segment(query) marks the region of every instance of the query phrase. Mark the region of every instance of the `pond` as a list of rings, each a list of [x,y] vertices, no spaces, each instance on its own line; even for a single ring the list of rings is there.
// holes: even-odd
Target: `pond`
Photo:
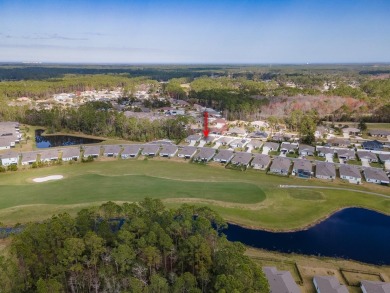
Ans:
[[[390,253],[389,249],[390,239],[390,217],[370,210],[359,208],[348,208],[335,213],[324,221],[306,230],[291,232],[276,233],[259,230],[253,230],[230,224],[228,229],[224,231],[230,241],[239,241],[247,245],[258,248],[288,253],[292,252],[301,254],[321,256],[335,257],[360,261],[373,264],[377,264],[390,265]]]
[[[43,131],[45,130],[39,129],[35,131],[35,139],[37,148],[46,148],[63,146],[78,145],[85,144],[98,143],[103,141],[101,140],[88,138],[73,136],[64,135],[42,136]]]

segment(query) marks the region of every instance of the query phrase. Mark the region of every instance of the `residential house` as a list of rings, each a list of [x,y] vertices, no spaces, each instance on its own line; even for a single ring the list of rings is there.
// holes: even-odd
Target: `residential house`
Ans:
[[[275,157],[273,160],[269,171],[272,173],[282,175],[288,176],[291,164],[291,163],[290,159],[283,157]]]
[[[202,136],[201,135],[197,135],[197,134],[195,135],[191,135],[187,137],[185,141],[188,143],[193,144],[193,145],[201,140]]]
[[[255,155],[251,163],[251,166],[255,169],[262,170],[266,170],[268,167],[271,161],[271,159],[268,155],[260,154],[255,154]]]
[[[139,154],[141,150],[141,145],[135,144],[131,145],[125,145],[121,154],[121,158],[124,159],[132,158],[136,158]]]
[[[280,151],[283,153],[294,153],[297,148],[298,150],[298,144],[294,143],[284,142],[281,144]]]
[[[38,152],[25,152],[21,154],[22,158],[21,159],[21,164],[24,165],[30,165],[34,163],[36,163],[37,159]]]
[[[361,130],[357,128],[351,127],[347,127],[349,128],[344,128],[343,127],[342,132],[349,135],[355,135],[355,136],[360,134]]]
[[[336,149],[335,151],[337,154],[338,158],[346,161],[351,160],[356,160],[355,151],[351,149]]]
[[[219,151],[213,159],[214,161],[226,164],[230,162],[230,161],[234,156],[234,152],[230,150],[219,150]]]
[[[386,282],[372,281],[362,280],[361,283],[361,289],[363,293],[389,293],[390,291],[390,282]]]
[[[264,128],[268,128],[269,126],[268,122],[264,121],[259,121],[261,120],[257,121],[250,122],[250,125],[254,127],[259,129]]]
[[[159,153],[161,157],[174,157],[178,151],[178,147],[175,145],[163,145],[162,148]]]
[[[207,162],[211,160],[214,157],[215,153],[215,149],[206,147],[201,147],[199,153],[195,155],[194,159],[197,161]]]
[[[321,146],[317,146],[316,148],[318,156],[323,157],[325,157],[327,155],[331,155],[333,156],[335,152],[336,151],[332,148]]]
[[[304,156],[314,156],[315,148],[315,147],[309,145],[301,144],[299,146],[299,155]]]
[[[46,150],[40,151],[40,161],[42,162],[46,162],[57,161],[59,157],[58,154],[58,149],[48,149],[50,150]]]
[[[266,142],[263,147],[263,149],[266,148],[270,151],[277,151],[279,149],[279,145],[278,143],[270,142]]]
[[[183,148],[179,150],[178,155],[178,157],[184,158],[186,159],[190,159],[194,156],[197,151],[197,148],[192,146],[184,146]]]
[[[103,148],[104,148],[103,155],[106,157],[118,157],[121,150],[121,147],[118,145],[104,145]]]
[[[389,162],[390,162],[390,153],[386,154],[379,154],[379,158],[382,163]]]
[[[378,158],[376,154],[369,151],[358,151],[357,154],[360,160],[364,159],[371,163],[372,162],[378,162]]]
[[[70,147],[62,150],[62,155],[61,157],[62,161],[70,161],[74,160],[75,161],[79,160],[80,156],[80,148],[76,147]]]
[[[263,141],[267,140],[268,136],[269,136],[267,132],[261,131],[256,131],[251,133],[250,134],[249,132],[248,137],[253,138],[257,138],[263,140]]]
[[[335,179],[336,177],[336,171],[335,166],[333,163],[325,162],[318,162],[320,161],[316,162],[316,178],[323,179]]]
[[[362,143],[362,148],[366,150],[368,150],[381,151],[383,148],[383,144],[380,142],[376,140],[372,140],[374,141],[366,141]]]
[[[371,136],[375,137],[384,138],[388,138],[386,137],[390,136],[390,130],[380,129],[382,130],[370,130],[369,133]]]
[[[341,164],[339,170],[341,180],[342,179],[348,180],[351,183],[361,184],[361,179],[362,181],[360,170],[357,166],[344,164]]]
[[[249,148],[256,149],[260,149],[262,146],[263,144],[264,143],[258,140],[253,140],[255,139],[251,140],[249,143],[248,142],[246,146]]]
[[[229,137],[221,137],[214,142],[217,144],[224,145],[228,145],[233,141],[236,139]]]
[[[0,162],[2,166],[17,165],[19,161],[19,154],[15,152],[8,151],[8,152],[1,154],[0,155]]]
[[[160,147],[160,145],[156,144],[144,144],[143,147],[141,154],[144,156],[153,157],[157,155],[159,151]]]
[[[345,148],[350,146],[351,144],[351,143],[348,139],[338,138],[332,138],[328,140],[328,144],[335,147],[345,147]]]
[[[230,135],[239,136],[243,137],[247,135],[247,131],[246,133],[245,129],[238,127],[231,127],[227,132],[226,130],[226,134]]]
[[[363,173],[367,182],[381,184],[389,184],[390,182],[390,180],[386,173],[386,172],[381,169],[375,168],[364,168]]]
[[[85,146],[84,148],[84,152],[83,156],[87,158],[88,157],[98,158],[100,156],[100,152],[101,150],[100,146]]]
[[[248,167],[250,162],[252,158],[252,154],[251,153],[243,152],[236,152],[232,160],[231,161],[232,164],[235,165],[243,166]]]
[[[242,148],[250,141],[246,139],[234,139],[233,141],[228,144],[233,148]]]
[[[302,159],[298,159],[294,161],[292,175],[294,175],[300,178],[311,178],[313,173],[313,167],[312,163],[308,160]]]
[[[285,139],[283,135],[281,134],[276,134],[272,136],[271,139],[272,141],[281,142],[285,141]]]
[[[9,149],[13,147],[15,147],[15,138],[12,136],[4,136],[0,137],[0,150]]]
[[[340,284],[337,278],[333,276],[316,276],[313,278],[313,282],[317,293],[350,293],[345,285]]]
[[[263,272],[264,272],[269,284],[270,293],[301,293],[301,291],[298,286],[293,279],[291,273],[288,271],[279,271],[274,267],[263,267]]]

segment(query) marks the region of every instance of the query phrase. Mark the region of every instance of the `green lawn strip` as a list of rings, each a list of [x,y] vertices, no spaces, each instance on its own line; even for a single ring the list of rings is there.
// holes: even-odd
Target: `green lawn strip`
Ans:
[[[373,195],[348,191],[325,189],[318,190],[310,189],[283,189],[279,185],[305,185],[348,188],[385,194],[390,194],[390,188],[369,184],[359,186],[343,183],[339,180],[332,182],[270,176],[255,170],[248,170],[244,172],[215,167],[169,161],[118,160],[112,161],[59,166],[0,174],[0,221],[7,224],[45,218],[54,212],[68,210],[74,212],[86,205],[109,200],[118,201],[138,201],[147,196],[156,198],[167,199],[167,204],[173,206],[187,201],[192,204],[198,202],[216,209],[228,220],[249,226],[263,227],[270,229],[292,229],[308,225],[343,207],[360,206],[388,213],[390,209],[390,200]],[[31,179],[56,174],[65,175],[63,180],[41,183],[33,183]]]

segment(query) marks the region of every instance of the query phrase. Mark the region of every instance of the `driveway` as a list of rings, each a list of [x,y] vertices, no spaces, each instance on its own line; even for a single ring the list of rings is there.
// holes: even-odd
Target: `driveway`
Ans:
[[[201,140],[199,143],[198,147],[203,147],[206,143],[206,141],[205,140]]]
[[[326,163],[327,162],[333,163],[333,154],[325,154]]]
[[[270,150],[268,147],[263,147],[262,154],[268,155],[268,154]]]
[[[253,149],[253,147],[251,146],[249,146],[246,152],[251,153]]]
[[[194,146],[196,142],[197,141],[192,140],[189,145],[190,146]]]
[[[390,162],[388,161],[386,161],[384,165],[385,166],[385,170],[390,170]]]
[[[213,146],[214,149],[218,149],[221,145],[222,144],[218,142],[214,145],[216,146]]]
[[[370,167],[370,165],[367,159],[362,158],[361,161],[363,167]]]

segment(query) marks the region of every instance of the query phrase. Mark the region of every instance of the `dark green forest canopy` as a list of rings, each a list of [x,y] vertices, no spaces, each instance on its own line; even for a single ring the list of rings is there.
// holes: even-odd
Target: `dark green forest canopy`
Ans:
[[[138,204],[126,204],[118,205],[110,201],[98,208],[81,210],[75,219],[66,214],[57,215],[41,223],[32,223],[26,226],[23,231],[12,239],[12,253],[8,258],[0,257],[0,281],[3,292],[191,292],[268,292],[268,284],[260,268],[243,254],[245,249],[242,244],[230,242],[218,233],[227,226],[219,215],[207,208],[184,205],[175,210],[167,210],[159,200],[146,199]]]

